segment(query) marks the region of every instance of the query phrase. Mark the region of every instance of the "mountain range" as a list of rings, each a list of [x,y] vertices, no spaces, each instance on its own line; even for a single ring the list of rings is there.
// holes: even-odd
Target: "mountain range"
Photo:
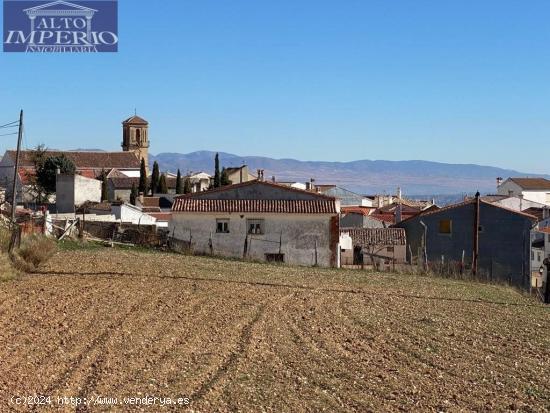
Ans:
[[[293,181],[306,182],[313,178],[317,184],[335,184],[361,194],[395,193],[399,186],[407,196],[422,196],[472,194],[479,190],[483,194],[496,192],[496,178],[501,177],[505,179],[514,176],[550,177],[548,175],[530,174],[502,168],[472,164],[453,164],[416,160],[404,161],[362,160],[347,162],[303,161],[292,159],[278,159],[256,156],[243,156],[220,152],[220,165],[226,167],[236,167],[246,164],[253,175],[257,169],[264,169],[265,179],[271,179],[274,175],[277,181]],[[207,151],[198,151],[186,154],[174,153],[161,153],[157,155],[150,155],[150,163],[157,161],[161,170],[175,172],[178,168],[183,174],[202,171],[213,174],[215,152]]]

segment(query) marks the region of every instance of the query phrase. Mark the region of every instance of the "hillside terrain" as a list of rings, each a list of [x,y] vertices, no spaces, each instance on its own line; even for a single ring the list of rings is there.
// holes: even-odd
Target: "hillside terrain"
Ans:
[[[550,315],[548,309],[506,287],[407,275],[373,274],[365,272],[277,266],[206,258],[99,248],[87,250],[61,251],[37,272],[0,285],[0,411],[28,411],[26,406],[9,404],[13,395],[74,396],[88,401],[75,411],[179,411],[183,409],[124,405],[124,397],[189,398],[189,408],[196,412],[265,411],[281,412],[480,411],[509,411],[542,412],[550,410]],[[111,404],[96,404],[108,397]]]
[[[245,163],[250,167],[251,173],[255,174],[258,168],[264,169],[266,179],[274,176],[279,180],[293,180],[305,182],[313,178],[319,183],[336,184],[362,194],[395,193],[397,186],[401,187],[407,195],[423,195],[427,196],[457,194],[473,194],[478,190],[482,193],[496,193],[496,177],[527,176],[528,174],[512,170],[493,167],[468,164],[451,164],[423,161],[404,161],[362,160],[351,162],[328,162],[300,161],[292,159],[274,159],[266,157],[242,156],[220,152],[220,161],[223,166],[239,166]],[[187,154],[163,153],[150,157],[150,162],[158,161],[161,170],[175,171],[179,168],[184,173],[191,171],[203,171],[212,173],[215,153],[208,151],[200,151]]]

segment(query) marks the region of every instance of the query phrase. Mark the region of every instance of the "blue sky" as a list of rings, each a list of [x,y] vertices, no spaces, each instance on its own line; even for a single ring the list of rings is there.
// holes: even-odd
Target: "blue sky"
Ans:
[[[0,124],[16,119],[20,107],[26,111],[26,146],[31,147],[41,142],[52,148],[98,148],[118,151],[121,140],[121,121],[135,110],[150,122],[151,152],[189,152],[201,149],[307,160],[418,159],[458,163],[475,163],[507,167],[527,172],[550,173],[550,125],[550,0],[230,0],[165,0],[161,1],[119,0],[119,53],[93,55],[0,53]],[[12,145],[4,136],[0,142],[1,151]]]

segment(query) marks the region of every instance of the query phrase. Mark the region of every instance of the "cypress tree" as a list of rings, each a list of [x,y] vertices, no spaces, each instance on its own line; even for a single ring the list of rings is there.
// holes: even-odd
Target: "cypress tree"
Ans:
[[[186,194],[191,193],[192,191],[190,178],[188,177],[186,177],[184,183],[183,193]]]
[[[132,205],[136,205],[136,201],[138,194],[137,187],[136,189],[135,183],[132,183],[132,186],[130,196],[130,202]]]
[[[147,190],[147,176],[145,162],[144,158],[142,158],[141,162],[140,171],[140,175],[139,186],[138,188],[140,193],[146,194]]]
[[[151,179],[151,194],[152,196],[157,192],[158,188],[160,175],[158,162],[156,160],[153,165],[153,169]]]
[[[182,192],[182,180],[180,171],[178,168],[177,172],[176,185],[176,194],[181,194]]]
[[[221,185],[220,165],[219,162],[219,155],[220,154],[216,153],[215,158],[215,165],[214,182],[213,187],[216,188],[220,187]]]
[[[221,186],[226,186],[231,184],[231,182],[229,179],[227,171],[225,167],[223,169],[222,167],[221,178]]]
[[[101,187],[101,201],[104,202],[108,201],[107,180],[107,175],[105,171],[106,170],[102,170],[101,177],[101,182],[102,180]]]
[[[167,194],[168,192],[168,190],[166,178],[165,174],[162,174],[160,177],[159,183],[158,190],[160,194]]]

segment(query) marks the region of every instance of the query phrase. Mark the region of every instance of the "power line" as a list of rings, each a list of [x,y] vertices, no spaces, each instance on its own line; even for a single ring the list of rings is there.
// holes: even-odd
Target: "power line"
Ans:
[[[12,127],[17,126],[19,125],[19,121],[13,121],[15,122],[11,122],[4,125],[0,125],[0,128],[7,127]]]
[[[14,133],[2,134],[1,133],[0,137],[5,136],[16,135],[19,133],[17,132],[12,132]]]

